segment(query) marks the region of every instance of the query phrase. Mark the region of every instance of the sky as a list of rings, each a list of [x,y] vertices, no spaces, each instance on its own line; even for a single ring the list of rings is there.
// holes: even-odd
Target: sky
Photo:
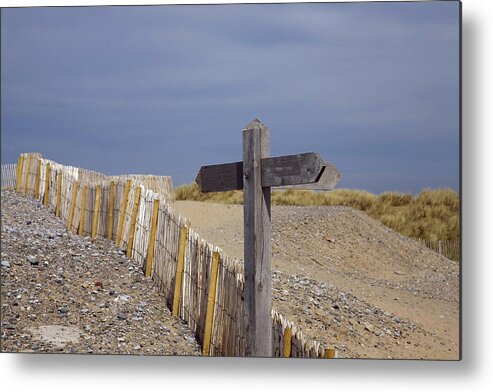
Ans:
[[[191,183],[202,165],[242,160],[242,128],[256,117],[270,128],[271,156],[313,151],[336,165],[342,176],[337,188],[363,189],[376,193],[395,191],[416,193],[426,188],[448,187],[459,191],[459,3],[455,1],[420,2],[193,5],[8,8],[1,10],[1,163],[14,163],[21,152],[39,152],[48,159],[113,175],[126,173],[171,175],[175,186]]]

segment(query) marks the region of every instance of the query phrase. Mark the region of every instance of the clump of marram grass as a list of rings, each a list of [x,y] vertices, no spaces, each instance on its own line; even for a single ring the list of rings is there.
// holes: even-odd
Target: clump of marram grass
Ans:
[[[330,206],[347,206],[364,212],[380,222],[405,236],[425,239],[430,241],[447,240],[457,240],[459,236],[459,198],[457,192],[450,189],[425,189],[417,196],[407,193],[387,192],[377,195],[361,190],[340,189],[328,192],[318,192],[294,189],[272,191],[272,205],[290,205],[305,206],[309,205]],[[201,193],[196,183],[179,187],[175,189],[176,200],[191,200],[230,204],[243,204],[243,191],[237,191]]]
[[[207,199],[207,194],[201,193],[197,183],[193,183],[188,185],[183,185],[179,187],[175,188],[175,200],[184,200],[203,201]]]
[[[413,195],[409,193],[402,194],[395,192],[382,192],[377,198],[377,202],[385,204],[389,204],[394,207],[407,205],[413,201]]]
[[[320,197],[323,197],[323,202],[319,205],[336,206],[346,206],[354,208],[363,211],[365,211],[373,207],[377,199],[377,196],[367,191],[361,190],[340,189],[329,192],[319,192]]]
[[[218,192],[202,193],[196,183],[191,184],[182,186],[175,188],[175,200],[203,201],[226,204],[243,204],[243,191],[234,191]]]

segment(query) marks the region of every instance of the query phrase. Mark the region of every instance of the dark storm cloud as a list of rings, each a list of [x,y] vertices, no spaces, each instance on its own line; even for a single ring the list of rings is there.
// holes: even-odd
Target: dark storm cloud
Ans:
[[[366,189],[377,192],[389,189],[416,191],[428,186],[458,187],[459,126],[458,63],[459,37],[458,2],[424,2],[420,3],[370,3],[63,8],[6,9],[2,12],[2,162],[13,162],[22,151],[38,151],[55,160],[108,173],[148,172],[172,175],[176,184],[191,182],[201,164],[241,159],[241,130],[254,116],[259,118],[271,128],[271,151],[273,155],[315,150],[339,167],[343,176],[340,186]]]

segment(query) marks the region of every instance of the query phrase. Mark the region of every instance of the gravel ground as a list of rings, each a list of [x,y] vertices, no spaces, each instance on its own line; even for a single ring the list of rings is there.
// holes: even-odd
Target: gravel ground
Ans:
[[[32,199],[18,194],[11,190],[1,190],[1,352],[21,352],[165,355],[200,355],[200,348],[185,323],[172,315],[166,306],[163,298],[149,278],[145,278],[139,266],[131,260],[109,240],[99,238],[95,241],[69,233],[62,221]]]

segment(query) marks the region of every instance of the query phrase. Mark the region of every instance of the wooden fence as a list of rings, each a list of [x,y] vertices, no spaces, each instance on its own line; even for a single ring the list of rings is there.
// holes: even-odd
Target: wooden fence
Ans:
[[[17,164],[13,163],[15,164],[2,164],[1,167],[1,188],[4,189],[10,188],[14,188],[16,183],[16,176]]]
[[[230,258],[219,248],[205,241],[192,229],[189,221],[172,210],[168,201],[173,199],[173,189],[170,177],[140,176],[110,176],[60,164],[43,158],[38,154],[21,154],[17,166],[15,183],[17,191],[36,198],[65,221],[68,229],[81,235],[111,239],[131,257],[141,264],[146,276],[151,276],[163,294],[167,304],[174,314],[185,320],[203,349],[203,355],[220,356],[245,356],[244,289],[244,265],[242,260]],[[304,338],[301,330],[273,309],[271,313],[273,337],[272,346],[273,357],[288,357],[334,358],[338,355],[333,348],[324,347],[318,342]]]
[[[448,258],[451,260],[458,261],[460,256],[460,240],[440,240],[434,241],[422,239],[418,238],[417,241],[421,244]]]

